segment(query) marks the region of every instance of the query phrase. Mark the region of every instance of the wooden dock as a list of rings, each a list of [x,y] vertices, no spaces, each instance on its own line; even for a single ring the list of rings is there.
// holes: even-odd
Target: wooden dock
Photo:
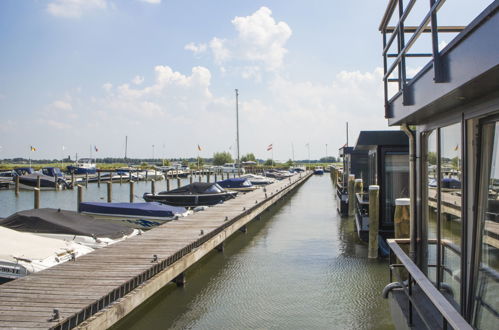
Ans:
[[[110,327],[137,307],[171,281],[182,284],[186,270],[215,248],[223,249],[223,242],[235,232],[246,229],[246,224],[255,218],[309,178],[312,172],[298,174],[293,177],[254,191],[190,216],[170,222],[135,237],[95,251],[77,259],[2,285],[0,287],[0,328],[35,329],[104,329]]]

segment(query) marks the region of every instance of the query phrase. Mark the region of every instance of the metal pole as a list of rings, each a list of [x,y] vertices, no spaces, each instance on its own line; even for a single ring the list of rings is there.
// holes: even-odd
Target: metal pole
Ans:
[[[236,101],[236,119],[237,145],[237,158],[238,170],[238,174],[240,174],[240,156],[239,137],[239,125],[238,106],[238,89],[235,89]]]

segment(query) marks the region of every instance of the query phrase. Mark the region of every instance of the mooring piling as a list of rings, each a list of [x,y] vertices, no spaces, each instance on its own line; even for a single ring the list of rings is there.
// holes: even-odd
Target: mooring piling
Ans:
[[[369,188],[369,230],[368,253],[368,258],[372,259],[378,257],[378,242],[379,220],[379,185],[370,185]]]
[[[36,209],[40,208],[40,188],[36,187],[38,188],[34,188],[34,208]]]

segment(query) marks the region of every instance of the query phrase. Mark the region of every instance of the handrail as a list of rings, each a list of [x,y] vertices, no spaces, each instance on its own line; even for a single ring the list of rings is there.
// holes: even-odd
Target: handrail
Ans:
[[[392,251],[408,272],[412,278],[417,284],[432,303],[446,321],[455,329],[471,330],[473,329],[469,323],[462,317],[454,307],[437,289],[426,276],[407,255],[401,248],[398,243],[404,243],[405,240],[393,239],[388,239],[387,242]]]

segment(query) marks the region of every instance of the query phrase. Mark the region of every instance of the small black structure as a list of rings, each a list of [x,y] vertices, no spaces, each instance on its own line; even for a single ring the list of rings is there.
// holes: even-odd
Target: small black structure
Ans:
[[[348,216],[348,207],[349,199],[347,186],[348,182],[348,178],[350,174],[355,175],[355,178],[362,178],[364,182],[368,181],[369,176],[368,159],[368,150],[354,150],[354,147],[343,146],[339,150],[339,155],[343,160],[343,171],[342,176],[336,184],[336,195],[338,212],[343,216]]]
[[[394,224],[393,219],[395,208],[395,199],[409,197],[409,159],[408,155],[409,147],[409,140],[406,132],[393,130],[391,131],[361,131],[354,149],[355,152],[366,152],[368,159],[368,173],[366,176],[367,180],[362,179],[364,187],[367,191],[369,185],[376,185],[380,186],[379,233],[383,238],[393,237]],[[369,227],[369,213],[368,215],[369,203],[367,193],[363,193],[356,196],[358,201],[355,216],[356,226],[359,237],[364,241],[368,241]]]

